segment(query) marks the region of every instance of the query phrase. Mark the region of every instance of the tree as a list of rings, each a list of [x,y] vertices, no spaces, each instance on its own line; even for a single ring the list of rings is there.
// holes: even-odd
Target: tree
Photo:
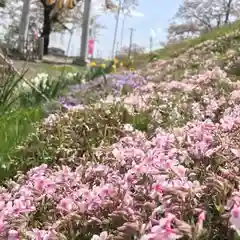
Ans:
[[[233,0],[228,0],[226,1],[227,0],[223,1],[223,9],[225,13],[225,17],[224,22],[226,24],[229,22],[230,14],[233,13],[234,8],[233,3],[234,3]]]
[[[83,2],[83,0],[49,0],[40,0],[43,6],[44,17],[43,24],[43,28],[41,36],[44,38],[44,54],[48,54],[48,49],[50,33],[52,32],[52,25],[58,23],[59,23],[66,29],[64,23],[69,22],[73,22],[74,19],[78,19],[78,24],[82,21],[78,18],[80,17],[81,19],[82,13],[81,9],[82,11],[81,5],[77,5]],[[112,12],[116,11],[118,5],[116,4],[111,0],[104,0],[105,2],[105,10],[109,10]],[[125,8],[128,8],[137,4],[137,0],[124,0]],[[75,12],[79,13],[74,15],[76,16],[73,19],[72,17],[75,13],[71,10],[75,8]],[[76,7],[79,6],[81,7]]]
[[[168,34],[168,43],[176,43],[183,40],[191,38],[200,34],[202,30],[201,26],[193,23],[188,22],[190,23],[184,23],[180,24],[174,23],[170,24],[167,30]]]
[[[45,54],[47,54],[49,41],[50,36],[51,32],[63,32],[66,30],[70,30],[72,25],[76,25],[76,28],[81,25],[82,11],[82,1],[58,0],[53,1],[45,0],[31,0],[30,5],[30,14],[28,36],[28,41],[37,30],[39,34],[45,38]],[[23,0],[6,0],[6,6],[4,9],[0,9],[0,15],[1,19],[6,19],[3,21],[1,26],[6,34],[5,41],[11,38],[10,44],[14,47],[19,34],[19,25],[21,17],[23,6]],[[95,24],[97,28],[100,25]],[[93,16],[94,21],[97,19]]]
[[[71,26],[75,25],[76,28],[81,27],[82,22],[83,4],[83,0],[31,0],[30,10],[29,31],[28,30],[29,36],[34,34],[36,30],[39,30],[39,34],[44,37],[45,41],[44,48],[44,53],[47,54],[48,52],[48,48],[50,37],[51,32],[63,32],[66,30],[71,30]],[[2,26],[7,33],[6,40],[10,38],[13,39],[11,44],[15,45],[15,41],[16,37],[19,33],[19,23],[21,18],[21,14],[23,6],[23,0],[6,0],[6,7],[0,10],[0,15],[1,19],[8,19],[4,21]],[[100,0],[96,0],[92,2],[95,7],[97,5],[101,10],[100,14],[107,11],[111,12],[115,12],[118,6],[111,0],[103,0],[100,4]],[[97,16],[93,15],[92,17],[95,22],[94,24],[97,29],[104,27],[96,22],[98,20]],[[130,1],[135,2],[135,0],[126,0],[127,2]]]
[[[0,0],[0,8],[4,8],[6,3],[5,4],[5,0]]]
[[[44,54],[48,54],[48,49],[50,33],[52,32],[52,25],[58,23],[62,25],[65,30],[66,28],[65,24],[63,23],[76,21],[77,18],[78,20],[78,25],[81,21],[82,13],[82,5],[78,5],[84,2],[81,0],[40,0],[43,6],[44,10],[44,17],[42,34],[41,35],[44,39]],[[113,12],[117,10],[118,5],[113,2],[112,0],[104,0],[105,10],[109,10]],[[125,0],[126,7],[129,7],[137,3],[137,0]],[[75,13],[79,13],[75,15],[74,14],[73,9],[75,9]],[[74,15],[74,18],[72,16]],[[79,6],[81,7],[76,7]]]
[[[141,54],[145,52],[145,48],[135,43],[133,43],[131,47],[131,51],[132,55],[136,56],[137,55]],[[124,46],[123,49],[122,47],[118,53],[118,56],[127,56],[129,52],[130,48],[129,50],[129,46]]]
[[[80,24],[82,15],[82,7],[81,3],[83,3],[83,0],[39,0],[42,4],[43,8],[43,26],[41,35],[44,39],[44,54],[48,54],[48,47],[49,43],[50,35],[53,30],[53,24],[57,24],[63,27],[64,30],[67,29],[66,25],[66,22],[71,22],[78,20],[78,24]],[[106,9],[113,10],[116,8],[116,4],[115,4],[110,0],[105,0],[105,5]],[[79,13],[77,14],[73,14],[75,9],[75,13]],[[74,15],[74,19],[72,16]]]
[[[6,0],[6,5],[4,9],[0,12],[0,18],[3,19],[1,26],[2,28],[1,30],[4,36],[5,41],[10,48],[14,48],[18,45],[17,44],[19,33],[19,25],[22,13],[23,1],[24,0],[16,0],[12,1],[10,0]],[[42,26],[43,19],[42,12],[41,3],[37,0],[31,2],[30,9],[29,24],[28,35],[31,36],[36,33],[36,29],[40,29]]]
[[[43,10],[43,25],[42,29],[41,36],[44,40],[44,55],[48,54],[48,49],[50,37],[50,35],[53,30],[53,26],[56,22],[56,24],[60,23],[65,29],[67,28],[61,20],[63,17],[65,21],[72,13],[70,11],[75,8],[75,7],[79,1],[67,0],[69,1],[65,2],[62,0],[39,0],[42,4]]]
[[[238,0],[184,0],[182,4],[179,7],[173,19],[178,23],[171,24],[168,30],[169,35],[175,35],[175,37],[184,38],[186,35],[186,33],[191,36],[203,32],[210,31],[214,28],[220,27],[222,25],[228,23],[232,18],[236,18],[237,13],[236,9],[238,8],[240,1]]]

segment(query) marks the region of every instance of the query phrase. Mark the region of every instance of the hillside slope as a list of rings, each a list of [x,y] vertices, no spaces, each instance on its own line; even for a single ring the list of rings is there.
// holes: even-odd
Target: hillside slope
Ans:
[[[0,197],[2,218],[1,239],[10,238],[62,240],[68,239],[95,240],[171,240],[175,239],[188,240],[238,240],[240,233],[240,84],[238,78],[238,63],[240,33],[238,29],[233,29],[225,34],[193,44],[169,59],[160,60],[150,63],[144,68],[136,72],[124,72],[108,75],[83,84],[76,84],[70,87],[60,104],[64,104],[65,110],[50,115],[39,124],[36,133],[31,134],[16,150],[16,154],[2,171],[8,171],[10,177],[16,174],[15,181],[7,181],[1,189]]]
[[[161,59],[167,59],[178,56],[184,52],[188,49],[193,47],[205,41],[210,40],[215,40],[218,38],[233,32],[240,29],[240,20],[237,20],[237,21],[227,24],[224,25],[219,28],[214,29],[210,32],[205,33],[198,37],[191,39],[183,41],[177,44],[172,44],[159,50],[155,51],[156,56]]]
[[[210,69],[216,66],[227,72],[228,76],[234,79],[240,75],[240,65],[238,59],[240,55],[240,22],[238,21],[230,25],[227,25],[197,38],[167,47],[156,52],[159,59],[147,65],[147,69],[152,69],[147,72],[145,68],[142,72],[144,72],[148,75],[154,76],[154,81],[171,80],[180,80],[184,77],[190,76],[198,73],[205,69]]]

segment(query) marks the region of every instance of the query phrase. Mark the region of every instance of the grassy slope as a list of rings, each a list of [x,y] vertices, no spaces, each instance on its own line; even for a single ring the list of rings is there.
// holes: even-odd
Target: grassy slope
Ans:
[[[183,53],[190,48],[195,46],[207,40],[214,40],[219,37],[227,34],[230,33],[235,30],[240,29],[240,20],[234,22],[233,23],[227,24],[210,32],[203,34],[200,36],[192,39],[186,40],[176,44],[172,44],[165,47],[157,50],[153,52],[153,55],[158,59],[168,59],[176,57]],[[137,56],[135,59],[135,67],[140,68],[145,65],[147,60],[149,61],[150,55],[149,57],[149,53],[145,53],[147,54],[142,54]],[[127,61],[127,59],[123,59],[123,61]]]
[[[240,20],[234,22],[233,23],[227,24],[210,32],[203,34],[200,36],[192,39],[186,40],[176,44],[172,44],[165,47],[157,50],[153,52],[154,57],[158,59],[170,59],[178,56],[183,53],[190,48],[195,46],[207,40],[214,40],[219,37],[227,34],[230,33],[235,30],[240,29]],[[146,61],[149,61],[150,57],[149,53],[144,53],[146,54],[142,54],[135,57],[135,64],[134,64],[136,68],[140,68],[144,67],[145,64],[146,66]],[[123,59],[120,60],[124,61],[127,61],[127,58]]]
[[[227,34],[230,33],[235,30],[240,29],[240,20],[234,22],[233,23],[227,24],[210,32],[201,35],[201,36],[188,40],[182,41],[181,43],[175,44],[170,45],[164,48],[158,50],[154,52],[160,59],[168,59],[174,57],[176,57],[190,48],[195,46],[198,44],[203,42],[207,40],[214,40],[219,37]]]
[[[233,32],[235,30],[239,30],[240,28],[240,20],[225,25],[210,32],[201,35],[201,36],[193,38],[193,39],[186,40],[176,44],[172,44],[160,49],[154,51],[151,57],[148,52],[134,57],[134,67],[138,69],[144,68],[146,65],[153,57],[157,59],[162,59],[166,60],[177,57],[184,53],[185,52],[190,48],[194,47],[203,42],[207,40],[215,40],[219,37],[226,35],[229,33]],[[120,59],[120,60],[124,62],[127,61],[127,56],[126,58]]]

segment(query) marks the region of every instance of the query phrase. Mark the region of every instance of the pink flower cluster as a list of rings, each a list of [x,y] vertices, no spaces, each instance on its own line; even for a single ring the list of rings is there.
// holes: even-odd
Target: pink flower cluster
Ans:
[[[149,83],[136,89],[125,97],[109,97],[106,104],[114,104],[122,101],[129,106],[129,112],[151,109],[155,113],[155,117],[160,119],[164,108],[178,118],[182,117],[180,112],[190,112],[193,118],[182,127],[170,129],[156,129],[154,136],[149,137],[146,133],[134,130],[132,126],[125,125],[126,136],[111,146],[100,147],[95,152],[97,163],[92,163],[90,158],[83,161],[88,163],[80,165],[75,169],[65,166],[50,168],[45,165],[32,169],[16,183],[12,183],[9,188],[1,190],[8,198],[2,196],[2,236],[10,238],[15,232],[15,240],[23,236],[35,239],[70,239],[77,237],[89,236],[89,239],[126,239],[133,235],[136,239],[162,240],[177,239],[186,236],[194,238],[204,233],[204,224],[208,219],[207,205],[201,200],[207,197],[211,179],[207,178],[212,174],[217,174],[211,168],[211,160],[220,155],[226,158],[234,158],[239,157],[238,145],[229,142],[240,127],[240,115],[233,94],[229,94],[237,88],[218,67],[187,79],[179,83],[173,81],[156,84]],[[239,218],[236,212],[239,206],[240,201],[229,206],[230,222],[237,230]],[[236,166],[223,163],[216,172],[220,178]],[[54,124],[58,117],[53,117],[45,123]],[[219,83],[227,85],[226,90],[219,87]],[[199,177],[199,167],[203,172],[204,178]],[[232,201],[231,198],[223,200],[221,204],[227,204],[227,200]],[[71,156],[73,161],[78,156]]]
[[[194,225],[197,230],[194,234],[201,235],[205,218],[205,209],[198,200],[204,193],[204,184],[191,174],[195,173],[192,168],[187,168],[186,162],[193,161],[197,164],[209,156],[209,152],[214,150],[219,143],[214,136],[220,131],[226,130],[223,124],[217,124],[205,122],[192,122],[182,128],[174,129],[171,134],[161,129],[157,129],[154,137],[150,139],[144,133],[133,130],[131,126],[124,126],[129,134],[108,148],[99,148],[95,153],[102,165],[89,162],[85,165],[81,165],[76,169],[71,169],[66,166],[58,167],[51,169],[44,165],[31,169],[26,175],[21,177],[17,182],[10,182],[8,189],[2,187],[0,196],[1,220],[0,234],[3,238],[16,240],[22,237],[33,239],[60,239],[64,235],[68,240],[72,237],[90,235],[94,239],[112,239],[114,235],[124,240],[130,235],[143,239],[161,240],[178,239],[185,235],[192,235],[189,214],[198,218]],[[235,204],[230,220],[234,226],[238,227],[236,222],[238,217],[237,210],[238,205]],[[191,207],[184,204],[190,196],[193,202]],[[94,236],[94,227],[98,226],[98,231]],[[235,122],[233,127],[240,126],[240,122]]]
[[[127,239],[150,240],[169,240],[185,238],[196,239],[207,232],[212,240],[211,232],[217,233],[226,228],[226,238],[231,235],[230,224],[235,231],[240,232],[240,214],[239,169],[240,146],[239,142],[240,122],[240,109],[238,100],[239,83],[233,83],[220,68],[216,67],[193,76],[184,78],[181,82],[171,81],[155,84],[150,82],[144,86],[139,86],[126,96],[111,96],[96,105],[96,109],[102,104],[114,104],[122,102],[131,115],[141,111],[147,111],[160,125],[151,136],[135,129],[130,125],[124,125],[124,131],[128,133],[112,146],[100,146],[90,155],[79,160],[75,151],[70,161],[83,162],[75,168],[67,166],[58,166],[50,167],[44,164],[34,168],[19,177],[16,182],[10,181],[0,191],[0,239],[18,240],[23,239],[49,240],[62,239],[123,240]],[[166,68],[165,77],[176,69],[186,67],[188,57],[203,47],[209,50],[217,48],[217,43],[211,41],[189,50],[179,58],[168,61],[162,61],[157,68]],[[52,126],[60,117],[56,115],[51,115],[45,122],[45,126]],[[195,64],[204,59],[204,64],[210,64],[204,56],[191,56]],[[170,123],[165,129],[161,128],[167,116]],[[181,125],[177,127],[171,123],[179,121]],[[94,154],[95,162],[90,158]],[[216,223],[211,219],[217,219]]]
[[[104,221],[112,221],[116,218],[123,218],[116,223],[116,229],[121,233],[126,227],[122,222],[138,223],[137,230],[141,236],[156,239],[176,239],[181,235],[178,229],[172,227],[172,222],[176,219],[175,215],[170,214],[173,203],[167,202],[160,204],[164,190],[175,188],[194,189],[199,188],[199,183],[188,181],[185,167],[180,164],[180,159],[184,158],[184,154],[174,147],[176,138],[171,134],[159,133],[149,142],[141,132],[133,132],[112,147],[112,158],[110,164],[94,164],[90,163],[86,166],[79,166],[75,171],[66,166],[53,170],[44,165],[32,169],[16,183],[9,183],[9,189],[2,189],[0,197],[1,201],[1,236],[10,239],[18,239],[22,236],[36,236],[32,239],[52,239],[59,238],[58,231],[63,231],[68,236],[70,230],[64,230],[65,225],[76,225],[80,232],[82,227],[83,234],[88,224],[96,223],[104,226]],[[33,229],[39,213],[47,221],[41,223],[42,229]],[[167,211],[166,218],[157,217],[158,213]],[[145,208],[150,207],[151,211],[147,212]],[[174,176],[169,179],[170,172]],[[106,158],[103,162],[111,160]],[[107,216],[103,220],[103,214]]]

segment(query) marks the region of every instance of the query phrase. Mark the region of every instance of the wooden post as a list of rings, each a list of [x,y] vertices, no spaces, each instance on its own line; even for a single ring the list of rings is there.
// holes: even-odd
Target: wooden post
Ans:
[[[43,59],[44,51],[44,38],[42,37],[41,36],[38,40],[38,56],[39,60],[42,60]]]

